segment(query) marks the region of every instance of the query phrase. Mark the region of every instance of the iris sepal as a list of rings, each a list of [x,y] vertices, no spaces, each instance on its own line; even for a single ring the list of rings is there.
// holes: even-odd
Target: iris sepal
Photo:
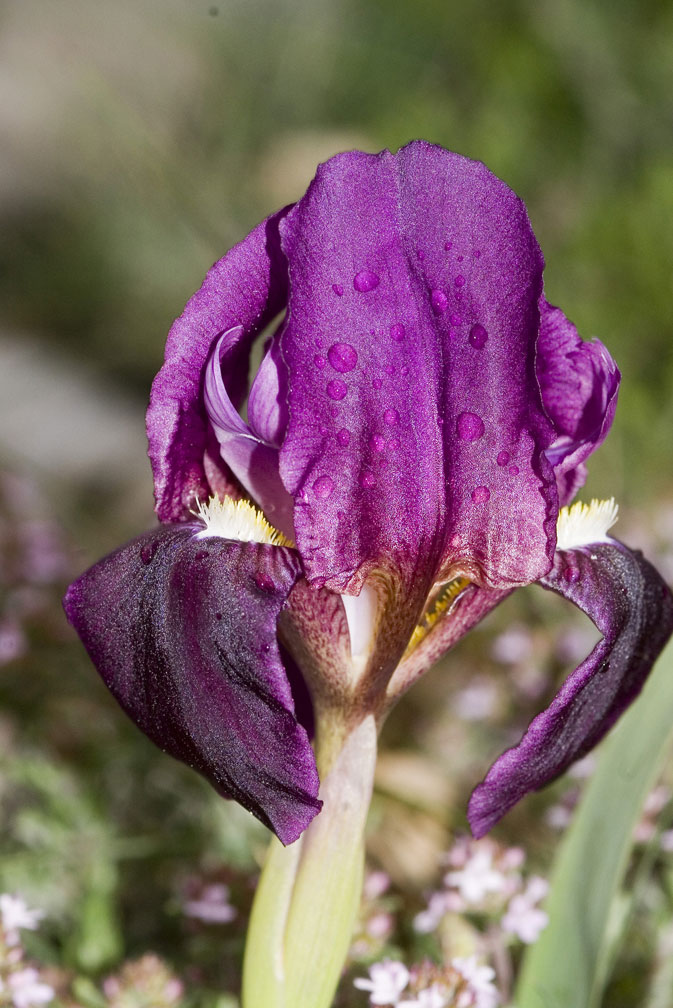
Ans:
[[[135,723],[165,751],[200,771],[223,796],[237,799],[287,843],[292,843],[319,811],[318,780],[314,756],[305,728],[298,722],[290,684],[278,650],[276,621],[302,571],[295,551],[287,547],[255,542],[238,542],[215,536],[199,538],[204,528],[196,524],[166,525],[143,535],[94,565],[71,586],[65,600],[66,611],[110,691]]]

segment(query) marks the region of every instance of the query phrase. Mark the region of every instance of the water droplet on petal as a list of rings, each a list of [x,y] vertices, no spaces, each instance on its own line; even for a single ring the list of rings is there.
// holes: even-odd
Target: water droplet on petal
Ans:
[[[353,281],[353,285],[356,291],[361,292],[368,292],[378,287],[380,280],[379,276],[373,271],[368,269],[364,269],[356,274]]]
[[[329,476],[324,475],[316,479],[312,486],[316,497],[320,500],[325,500],[331,495],[334,489],[334,482]]]
[[[471,495],[472,499],[475,503],[486,503],[490,498],[490,491],[488,487],[484,486],[478,486],[473,490]]]
[[[432,308],[435,314],[441,314],[445,312],[448,306],[448,300],[444,292],[438,289],[434,289],[431,293],[431,302]]]
[[[369,445],[372,450],[377,453],[383,452],[385,445],[385,438],[379,434],[375,434],[370,437],[369,441]]]
[[[400,417],[398,411],[394,409],[387,409],[383,415],[384,422],[389,426],[393,426],[399,423]]]
[[[322,369],[326,367],[327,361],[325,357],[317,353],[314,358],[314,364],[317,368]]]
[[[350,441],[350,431],[345,428],[341,428],[337,433],[336,438],[338,443],[343,447],[347,447]]]
[[[497,456],[496,461],[499,466],[504,467],[509,463],[511,456],[509,452],[503,449]]]
[[[452,241],[449,241],[445,242],[444,247],[445,251],[450,251],[453,245]]]
[[[395,342],[400,342],[404,339],[405,335],[405,326],[401,323],[395,323],[390,326],[390,335]]]
[[[275,591],[275,585],[270,576],[262,572],[254,575],[253,579],[257,587],[262,591],[267,592],[271,592]]]
[[[407,365],[403,365],[401,369],[401,375],[406,376],[404,377],[408,376],[409,372],[409,368]]]
[[[463,320],[460,314],[454,312],[449,316],[451,325],[456,326],[460,326]]]
[[[340,297],[344,295],[344,287],[340,284],[333,284],[332,289],[335,294]]]
[[[482,419],[477,414],[467,411],[459,415],[456,426],[459,438],[466,441],[473,441],[477,440],[483,436],[485,429]]]
[[[378,378],[374,378],[372,381],[372,387],[376,390],[380,390],[382,387],[382,380]]]
[[[375,476],[370,472],[365,472],[361,474],[359,481],[360,485],[364,488],[370,488],[376,485],[376,481]]]
[[[334,400],[341,400],[347,395],[348,388],[345,382],[340,379],[334,379],[327,384],[327,393],[330,398]]]
[[[579,580],[580,576],[580,571],[578,567],[570,564],[564,569],[564,576],[565,580],[569,583],[573,583]]]
[[[454,281],[454,285],[459,288],[464,286],[466,282],[465,277],[460,274],[455,277]]]
[[[457,257],[457,261],[460,262],[461,262],[464,260],[464,256],[462,255],[458,255]]]
[[[478,259],[481,255],[481,251],[477,249],[477,250],[474,251],[474,257]]]
[[[155,554],[157,547],[157,543],[145,543],[140,550],[141,561],[146,565],[150,564]]]
[[[508,471],[511,475],[515,476],[519,474],[519,468],[517,465],[514,465],[510,466]]]
[[[358,354],[354,347],[348,343],[335,343],[329,348],[327,356],[330,365],[337,371],[341,373],[346,373],[351,371],[357,366]]]
[[[484,347],[488,340],[488,333],[484,326],[479,323],[475,323],[471,328],[469,336],[469,341],[472,346],[478,349],[480,349]]]

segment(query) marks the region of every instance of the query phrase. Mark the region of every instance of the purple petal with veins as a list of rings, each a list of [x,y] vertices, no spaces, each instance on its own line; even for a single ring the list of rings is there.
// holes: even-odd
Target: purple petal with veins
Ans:
[[[295,717],[294,699],[277,644],[277,618],[302,570],[295,552],[287,548],[213,537],[196,539],[194,526],[183,524],[149,532],[97,563],[71,586],[65,600],[65,609],[107,686],[135,723],[162,749],[202,773],[223,797],[236,799],[273,830],[285,845],[294,841],[320,809],[315,761],[306,731]]]
[[[482,836],[525,794],[546,785],[594,747],[639,693],[652,666],[673,631],[673,598],[660,576],[639,552],[633,552],[615,540],[557,553],[553,569],[540,583],[573,603],[590,617],[604,636],[587,658],[568,678],[551,705],[532,722],[520,743],[500,756],[470,799],[468,817],[474,836]]]

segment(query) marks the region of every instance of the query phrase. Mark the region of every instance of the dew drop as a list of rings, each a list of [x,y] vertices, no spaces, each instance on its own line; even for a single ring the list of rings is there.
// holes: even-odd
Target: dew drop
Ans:
[[[339,408],[336,406],[334,406],[330,408],[330,415],[334,418],[336,418],[339,414]]]
[[[328,349],[327,358],[331,366],[337,371],[341,373],[346,373],[351,371],[357,366],[358,354],[354,347],[348,343],[335,343]]]
[[[324,435],[328,433],[328,427],[324,425],[321,425],[320,429],[319,427],[320,434],[324,436]]]
[[[345,428],[341,428],[337,433],[336,438],[337,442],[342,446],[347,447],[350,441],[350,431]]]
[[[434,313],[439,315],[445,312],[448,306],[448,300],[444,292],[438,289],[434,289],[431,293],[431,303]]]
[[[476,503],[486,503],[490,498],[490,491],[488,487],[484,486],[478,486],[472,491],[471,498]]]
[[[401,323],[395,323],[390,326],[390,335],[395,342],[400,342],[404,339],[405,335],[405,326]]]
[[[482,437],[485,431],[484,423],[478,415],[472,412],[467,411],[460,414],[457,419],[457,432],[460,439],[467,441],[475,441]]]
[[[356,274],[353,281],[353,285],[356,291],[364,293],[372,290],[379,286],[380,280],[379,276],[373,271],[368,269],[364,269]]]
[[[389,364],[384,367],[384,369],[385,373],[390,376],[394,376],[396,369],[394,365],[393,364]]]
[[[497,456],[496,461],[499,466],[504,467],[509,463],[511,456],[509,452],[503,449]]]
[[[372,381],[372,387],[376,390],[380,390],[382,387],[382,380],[378,378],[374,378]]]
[[[330,398],[338,401],[343,399],[347,395],[348,388],[345,382],[340,379],[334,379],[327,384],[327,393]]]
[[[453,312],[450,316],[450,321],[451,325],[456,326],[461,325],[463,320],[461,315],[457,313]]]
[[[464,275],[458,274],[454,280],[454,285],[459,288],[463,287],[466,282]]]
[[[344,287],[340,284],[333,284],[332,289],[335,294],[340,297],[344,295]]]
[[[275,591],[275,585],[270,576],[262,572],[254,575],[253,579],[259,590],[266,592],[271,592]]]
[[[445,242],[444,247],[445,251],[450,251],[453,246],[453,245],[452,241],[449,241]]]
[[[457,262],[461,263],[464,259],[464,256],[462,255],[458,255],[457,258]]]
[[[519,467],[516,465],[512,465],[511,467],[510,465],[508,472],[513,476],[515,476],[519,474]]]
[[[401,369],[401,375],[406,377],[409,373],[409,367],[405,364]]]
[[[567,565],[564,571],[564,576],[565,580],[569,583],[573,583],[579,580],[580,574],[579,568],[577,566]]]
[[[369,441],[369,445],[372,450],[377,453],[383,452],[385,447],[385,438],[380,434],[375,434],[370,437]]]
[[[331,495],[334,489],[334,482],[329,476],[323,475],[315,480],[313,484],[313,490],[316,497],[320,500],[325,500]]]
[[[391,408],[384,411],[383,417],[385,424],[389,426],[394,426],[398,424],[400,420],[399,414],[397,410]]]
[[[157,543],[147,543],[140,549],[140,556],[143,564],[148,565],[150,564],[155,554],[157,547]]]
[[[324,369],[327,363],[326,359],[323,355],[317,354],[314,357],[314,365],[320,369]]]
[[[475,323],[471,328],[469,336],[469,341],[472,346],[478,349],[482,349],[488,341],[488,333],[484,326],[479,323]]]
[[[481,257],[481,251],[477,249],[477,250],[474,251],[474,257],[478,259],[479,258]]]
[[[360,484],[363,488],[370,488],[376,485],[376,481],[375,476],[371,472],[367,472],[362,473],[359,480]]]

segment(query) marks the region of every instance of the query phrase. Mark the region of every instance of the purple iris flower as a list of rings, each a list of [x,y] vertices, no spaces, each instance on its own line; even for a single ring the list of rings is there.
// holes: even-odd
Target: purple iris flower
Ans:
[[[196,768],[226,797],[236,798],[289,844],[320,810],[318,775],[310,739],[312,717],[346,709],[351,724],[374,712],[381,719],[403,691],[515,587],[536,582],[572,601],[592,619],[604,636],[518,743],[499,758],[472,796],[468,818],[480,836],[526,793],[542,786],[593,747],[637,694],[673,627],[673,603],[668,589],[647,561],[607,534],[606,506],[564,514],[564,535],[557,542],[557,519],[584,481],[584,460],[603,441],[614,415],[620,373],[600,341],[583,342],[573,325],[542,296],[543,258],[521,200],[483,165],[421,141],[396,153],[343,153],[321,166],[303,199],[266,219],[212,268],[169,334],[164,365],[154,383],[146,422],[160,525],[98,563],[70,587],[65,609],[109,688],[138,726],[163,749]],[[253,343],[270,326],[262,362],[250,385],[247,377]],[[246,501],[253,503],[279,532],[274,533]]]

